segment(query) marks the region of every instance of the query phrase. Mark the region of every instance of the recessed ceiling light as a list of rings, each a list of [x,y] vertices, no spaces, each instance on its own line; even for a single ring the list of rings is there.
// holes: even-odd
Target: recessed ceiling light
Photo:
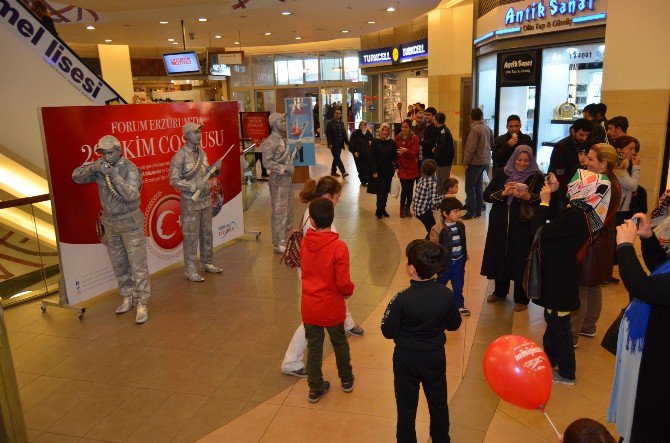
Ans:
[[[263,35],[268,36],[273,34],[270,32],[265,32],[265,34]]]
[[[167,40],[170,42],[174,42],[176,40],[173,38],[168,38]]]
[[[95,26],[89,25],[85,28],[88,30],[94,30],[97,28],[93,27]]]
[[[369,24],[374,24],[377,22],[371,20],[371,21],[366,22]]]
[[[220,35],[215,35],[215,38],[218,39],[222,38],[222,36]]]
[[[291,12],[289,11],[282,11],[281,14],[285,16],[291,15]]]
[[[206,22],[207,20],[206,18],[202,17],[203,18],[199,18],[198,21],[202,22]]]
[[[294,37],[295,40],[301,40],[302,38],[298,36]]]
[[[241,43],[239,41],[235,41],[234,43],[235,45],[239,45]]]
[[[168,21],[161,21],[158,23],[163,24],[168,24]]]
[[[390,6],[391,7],[388,7],[386,11],[389,12],[394,12],[396,9],[394,7]]]
[[[348,33],[350,31],[346,30],[343,30],[340,32],[344,33]]]
[[[106,44],[107,43],[111,43],[113,41],[110,39],[105,39]]]
[[[179,43],[177,42],[172,42],[173,45],[177,45]]]

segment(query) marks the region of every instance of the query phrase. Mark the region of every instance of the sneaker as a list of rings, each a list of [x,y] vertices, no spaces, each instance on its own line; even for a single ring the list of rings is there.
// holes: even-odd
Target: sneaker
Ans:
[[[196,272],[194,273],[185,273],[185,278],[190,281],[193,282],[201,282],[205,280],[203,277]]]
[[[320,389],[310,389],[309,393],[308,400],[310,403],[314,403],[318,402],[323,395],[329,391],[330,385],[329,381],[323,381],[322,385]]]
[[[581,331],[577,335],[584,336],[592,338],[596,336],[596,332],[590,333],[585,332]]]
[[[148,311],[146,306],[142,305],[138,305],[137,308],[135,323],[137,324],[141,324],[147,321],[148,317]]]
[[[553,371],[553,382],[561,384],[569,385],[574,386],[576,383],[575,379],[569,379],[562,376],[557,372],[559,371]]]
[[[292,376],[301,378],[305,378],[307,377],[307,373],[305,368],[304,367],[297,370],[292,371],[281,369],[284,374]]]
[[[364,329],[357,325],[347,331],[350,335],[361,336],[364,334]]]
[[[462,218],[462,220],[468,220],[476,218],[480,217],[478,216],[480,215],[473,213],[469,213],[468,211]]]
[[[344,173],[342,176],[344,177],[342,178],[345,178],[349,176],[349,174],[348,173]]]
[[[282,245],[281,245],[273,248],[273,252],[277,254],[284,254],[286,250],[286,247]]]
[[[201,267],[207,272],[212,273],[221,273],[222,271],[222,269],[211,264],[205,264]]]
[[[339,177],[341,176],[337,173],[335,172],[333,172],[329,175],[335,177]]]
[[[488,296],[487,295],[486,301],[489,303],[495,303],[495,302],[503,300],[494,293],[493,293]]]
[[[121,314],[129,311],[133,306],[133,302],[132,297],[128,296],[129,297],[124,297],[123,303],[115,310],[116,314]]]
[[[522,304],[518,303],[515,303],[514,310],[514,312],[522,312],[528,310],[527,305]]]
[[[349,393],[353,391],[354,381],[355,380],[351,380],[351,381],[344,382],[344,381],[341,383],[342,389],[345,393]]]
[[[466,308],[459,308],[459,313],[464,316],[469,316],[471,315],[470,311]]]

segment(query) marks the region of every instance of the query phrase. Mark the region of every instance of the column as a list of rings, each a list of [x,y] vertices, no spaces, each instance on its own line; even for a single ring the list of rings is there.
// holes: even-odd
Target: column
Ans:
[[[106,45],[98,44],[98,50],[102,73],[103,78],[128,103],[133,103],[134,92],[129,52],[129,47],[126,45]]]

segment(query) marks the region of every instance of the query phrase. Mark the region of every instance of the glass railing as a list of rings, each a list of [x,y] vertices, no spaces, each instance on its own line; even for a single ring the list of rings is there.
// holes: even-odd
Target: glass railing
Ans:
[[[58,291],[60,275],[59,261],[53,215],[49,201],[49,194],[0,202],[0,295],[2,306],[4,307],[52,294]]]

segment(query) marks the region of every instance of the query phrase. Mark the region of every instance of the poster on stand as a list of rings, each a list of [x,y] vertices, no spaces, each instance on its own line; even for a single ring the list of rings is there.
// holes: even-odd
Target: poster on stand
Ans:
[[[121,142],[123,156],[135,164],[142,173],[141,208],[145,216],[145,233],[147,237],[148,265],[151,273],[183,260],[179,192],[170,185],[168,176],[170,161],[175,153],[184,143],[181,127],[188,122],[202,123],[202,146],[211,165],[233,146],[223,160],[220,174],[211,178],[214,247],[244,234],[241,186],[241,176],[237,118],[238,102],[209,102],[110,106],[102,107],[85,106],[41,108],[45,152],[60,258],[61,273],[69,303],[74,304],[96,296],[117,287],[106,248],[101,242],[100,216],[101,208],[96,184],[77,185],[72,181],[72,173],[75,168],[95,161],[100,157],[95,151],[98,140],[105,135],[113,135]]]
[[[270,112],[240,112],[241,132],[243,138],[250,139],[257,147],[270,135],[269,118]],[[255,151],[259,151],[258,147]]]
[[[313,114],[312,110],[315,104],[315,99],[311,97],[297,97],[293,98],[285,98],[285,104],[288,141],[292,151],[295,147],[296,142],[300,139],[302,143],[302,150],[295,156],[294,166],[308,166],[315,165],[315,148],[314,131]]]

